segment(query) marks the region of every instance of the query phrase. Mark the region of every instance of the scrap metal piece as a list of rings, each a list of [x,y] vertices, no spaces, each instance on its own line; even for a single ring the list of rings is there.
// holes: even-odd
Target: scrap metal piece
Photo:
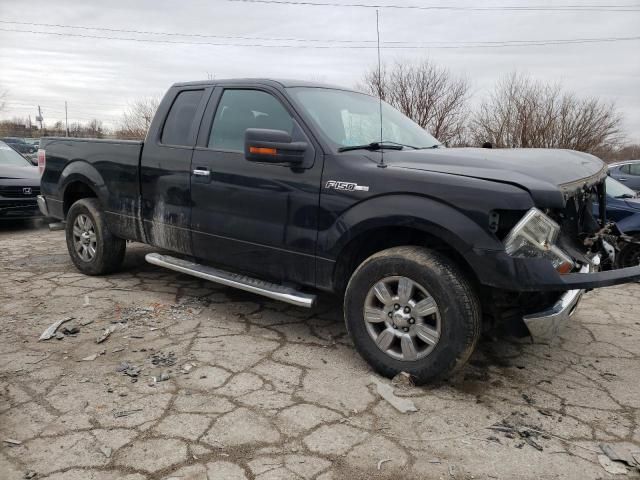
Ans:
[[[52,324],[43,332],[39,338],[39,341],[51,339],[55,335],[58,328],[64,323],[73,319],[75,317],[67,317],[62,319],[58,320]]]

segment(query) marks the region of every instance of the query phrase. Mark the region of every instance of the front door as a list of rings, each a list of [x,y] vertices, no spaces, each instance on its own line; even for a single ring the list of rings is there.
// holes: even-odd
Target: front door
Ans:
[[[192,159],[191,193],[192,203],[191,223],[193,238],[194,256],[215,264],[277,281],[287,280],[312,285],[315,281],[315,251],[318,220],[319,193],[322,159],[300,121],[277,91],[266,88],[225,88],[219,87],[211,97]],[[244,155],[244,136],[247,128],[258,128],[283,130],[289,133],[294,141],[305,141],[308,145],[305,161],[301,166],[249,162]],[[207,114],[211,121],[206,123]]]

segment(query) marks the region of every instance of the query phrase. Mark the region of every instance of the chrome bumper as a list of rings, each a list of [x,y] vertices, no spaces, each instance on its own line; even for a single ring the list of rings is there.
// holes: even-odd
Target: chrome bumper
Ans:
[[[49,215],[46,199],[42,195],[38,195],[37,198],[37,204],[43,216],[48,217]]]
[[[574,313],[585,291],[581,289],[576,289],[564,292],[554,305],[543,311],[533,314],[525,315],[523,319],[529,331],[531,336],[536,343],[547,343],[558,334],[560,330]],[[580,268],[580,273],[588,273],[592,271],[591,265],[585,265]],[[595,262],[595,264],[599,264],[599,257]]]

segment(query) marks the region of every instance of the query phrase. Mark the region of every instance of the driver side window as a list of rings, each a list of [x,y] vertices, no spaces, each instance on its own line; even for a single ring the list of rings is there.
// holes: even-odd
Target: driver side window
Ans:
[[[212,149],[239,152],[243,152],[245,132],[248,128],[258,128],[280,130],[285,131],[291,135],[294,129],[295,122],[279,101],[269,93],[257,90],[230,89],[224,91],[216,111],[207,147]]]

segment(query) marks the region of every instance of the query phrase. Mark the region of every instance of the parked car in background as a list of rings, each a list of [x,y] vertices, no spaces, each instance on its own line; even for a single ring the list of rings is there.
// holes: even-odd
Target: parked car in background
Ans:
[[[40,192],[40,176],[37,167],[33,166],[21,155],[4,142],[0,141],[0,221],[23,219],[42,216],[37,204],[37,196]]]
[[[618,162],[609,165],[609,172],[610,176],[623,183],[628,187],[636,191],[636,192],[640,191],[640,160],[628,160],[630,161]]]
[[[39,148],[40,140],[40,138],[25,138],[24,141],[29,144],[33,145],[34,147]]]
[[[607,219],[615,221],[619,229],[624,233],[634,238],[635,240],[640,241],[640,196],[634,191],[610,176],[606,180],[607,204],[606,211]],[[618,253],[616,262],[619,268],[632,266],[636,266],[640,264],[640,244],[625,243]],[[599,207],[598,203],[593,203],[593,210],[594,216],[599,217]]]
[[[0,139],[11,147],[15,150],[22,154],[33,154],[37,152],[37,147],[27,142],[23,139],[15,137],[9,137]]]

